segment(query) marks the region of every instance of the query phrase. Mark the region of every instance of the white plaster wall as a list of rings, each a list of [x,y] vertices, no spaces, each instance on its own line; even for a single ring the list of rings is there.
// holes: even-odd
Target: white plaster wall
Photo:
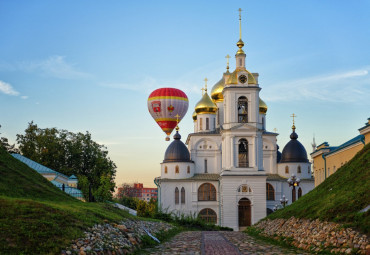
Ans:
[[[189,178],[193,176],[195,171],[194,163],[192,162],[172,162],[170,163],[161,163],[161,178],[178,179]],[[179,166],[179,173],[176,173],[175,170],[176,166]],[[190,173],[187,173],[187,169],[189,165],[190,169]],[[167,167],[167,175],[165,172],[165,167]]]
[[[312,177],[311,172],[311,163],[295,162],[293,163],[278,163],[278,174],[283,177],[288,178],[294,173],[295,175],[301,179],[309,179]],[[289,168],[289,174],[286,174],[285,171],[285,167],[288,166]],[[298,166],[301,166],[301,174],[297,173]]]
[[[217,102],[216,104],[218,108],[218,112],[216,118],[217,118],[216,121],[216,127],[220,127],[220,125],[223,125],[224,121],[224,114],[223,101],[221,102]]]
[[[197,116],[197,132],[201,132],[214,131],[216,127],[216,114],[202,114],[198,113]],[[209,120],[209,129],[206,129],[206,121],[207,117]],[[200,121],[202,120],[202,130],[200,126]]]

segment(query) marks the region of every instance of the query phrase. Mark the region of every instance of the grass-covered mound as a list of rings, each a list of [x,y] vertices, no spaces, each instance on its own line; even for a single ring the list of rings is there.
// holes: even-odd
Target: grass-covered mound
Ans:
[[[106,220],[114,222],[119,222],[122,218],[129,217],[126,212],[115,208],[107,204],[99,203],[84,203],[64,193],[35,171],[13,157],[0,147],[0,248],[1,254],[55,254],[59,253],[61,249],[69,245],[70,241],[83,235],[83,229]]]
[[[335,222],[343,224],[349,227],[353,227],[365,233],[369,233],[370,229],[370,222],[369,220],[370,210],[361,214],[360,211],[370,205],[370,144],[368,144],[350,161],[344,165],[317,187],[307,194],[303,196],[291,205],[277,211],[267,217],[271,219],[280,218],[289,218],[293,216],[300,218],[317,219]]]

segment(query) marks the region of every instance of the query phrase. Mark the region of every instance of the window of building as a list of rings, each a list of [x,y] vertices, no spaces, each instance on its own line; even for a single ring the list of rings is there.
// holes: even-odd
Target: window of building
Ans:
[[[202,130],[203,130],[202,123],[202,118],[199,118],[199,126],[200,124],[199,129]]]
[[[302,190],[300,187],[298,190],[298,200],[302,195]]]
[[[275,194],[274,189],[272,185],[268,183],[266,183],[266,199],[269,200],[275,200]]]
[[[328,175],[330,175],[330,167],[328,167]]]
[[[209,130],[209,118],[206,118],[206,130]]]
[[[207,159],[204,159],[204,172],[207,173],[208,173],[208,170]]]
[[[198,201],[216,201],[216,191],[215,186],[209,183],[203,183],[198,189]]]
[[[289,167],[287,165],[285,168],[285,173],[288,174],[289,174]]]
[[[248,102],[246,98],[246,97],[243,96],[238,99],[237,111],[238,109],[238,122],[240,123],[244,123],[248,122]]]
[[[179,172],[179,166],[177,164],[175,168],[175,173],[178,174]]]
[[[297,173],[301,173],[301,166],[298,166],[297,171]]]
[[[263,116],[262,119],[262,129],[265,130],[265,120]]]
[[[190,174],[190,166],[187,166],[187,173]]]
[[[248,148],[248,141],[245,139],[241,139],[240,141],[239,139],[239,143],[238,160],[239,158],[238,166],[241,167],[245,168],[249,166]]]
[[[164,171],[166,175],[168,173],[168,169],[166,165],[165,167],[165,170]]]
[[[308,166],[308,174],[310,174],[310,166]]]
[[[175,204],[179,204],[179,190],[176,186],[175,191]]]
[[[216,224],[217,220],[217,214],[213,210],[209,208],[205,208],[200,211],[198,217],[204,221],[208,223],[211,223]]]
[[[185,204],[185,190],[183,186],[181,189],[181,204]]]
[[[213,127],[215,130],[216,126],[216,120],[217,119],[213,118]]]

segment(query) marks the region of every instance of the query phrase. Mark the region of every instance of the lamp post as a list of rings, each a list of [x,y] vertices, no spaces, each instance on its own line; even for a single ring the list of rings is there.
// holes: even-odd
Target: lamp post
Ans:
[[[278,204],[276,204],[273,209],[274,212],[278,210]]]
[[[295,174],[291,174],[293,175],[286,181],[289,183],[289,187],[291,186],[293,187],[292,192],[292,202],[295,202],[296,198],[296,196],[295,187],[299,186],[299,184],[301,180],[298,178],[297,178]]]
[[[284,194],[283,196],[280,200],[280,202],[283,206],[285,209],[285,206],[288,202],[288,198],[287,200]]]

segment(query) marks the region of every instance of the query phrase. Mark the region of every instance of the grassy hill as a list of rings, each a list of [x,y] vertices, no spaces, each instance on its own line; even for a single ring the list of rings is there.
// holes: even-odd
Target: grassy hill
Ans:
[[[344,165],[317,187],[307,194],[302,197],[291,205],[283,209],[277,211],[267,217],[271,219],[280,218],[289,218],[293,216],[301,218],[317,219],[341,223],[349,227],[353,227],[363,232],[368,234],[370,230],[370,210],[364,213],[358,212],[370,205],[370,144],[368,144],[350,161]]]
[[[35,171],[26,165],[14,158],[0,147],[0,248],[1,254],[54,254],[69,245],[70,240],[75,239],[83,235],[83,229],[94,224],[108,220],[113,222],[117,222],[123,218],[130,217],[127,213],[121,210],[114,208],[107,204],[99,203],[83,203],[61,191]]]

